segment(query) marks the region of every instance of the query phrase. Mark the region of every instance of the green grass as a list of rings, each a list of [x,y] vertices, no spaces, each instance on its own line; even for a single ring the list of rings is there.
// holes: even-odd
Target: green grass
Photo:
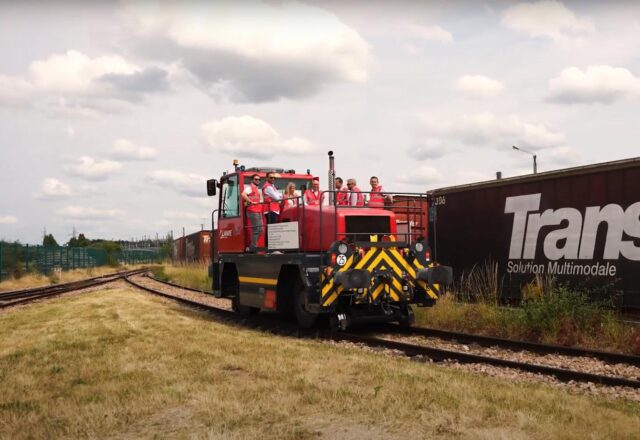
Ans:
[[[217,323],[209,316],[125,287],[113,287],[81,295],[62,298],[0,313],[0,390],[0,438],[215,438],[306,439],[329,438],[359,439],[416,438],[634,438],[640,430],[640,403],[577,395],[543,385],[515,383],[345,346],[275,336]]]

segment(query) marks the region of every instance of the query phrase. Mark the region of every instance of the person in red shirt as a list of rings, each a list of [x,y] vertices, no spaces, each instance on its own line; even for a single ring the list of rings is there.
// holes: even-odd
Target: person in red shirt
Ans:
[[[241,196],[244,202],[245,202],[247,217],[249,221],[251,230],[251,251],[255,251],[260,236],[263,230],[263,209],[260,190],[258,186],[261,180],[259,174],[254,174],[250,185],[246,186]]]
[[[336,204],[338,206],[349,206],[349,194],[347,189],[343,185],[343,179],[340,177],[336,177],[335,182],[335,186],[336,194],[335,192]]]
[[[379,183],[379,179],[375,176],[370,177],[371,192],[369,201],[368,206],[373,207],[384,207],[386,202],[391,205],[392,199],[390,195],[383,195],[384,191],[383,187]]]
[[[357,186],[356,179],[351,178],[347,180],[347,186],[349,191],[348,196],[349,206],[364,206],[364,197],[361,191]]]
[[[304,194],[304,200],[306,205],[320,205],[320,199],[321,195],[319,185],[319,179],[315,178],[312,181],[312,185],[311,189],[306,190]]]

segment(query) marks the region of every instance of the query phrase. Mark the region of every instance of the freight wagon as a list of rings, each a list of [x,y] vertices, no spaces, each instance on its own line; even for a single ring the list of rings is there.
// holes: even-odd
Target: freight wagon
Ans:
[[[172,253],[174,262],[190,262],[209,263],[211,260],[211,241],[212,235],[211,231],[203,230],[174,240]]]
[[[456,268],[456,277],[487,261],[498,263],[498,276],[502,283],[502,297],[507,300],[519,300],[523,285],[531,282],[536,275],[556,277],[560,282],[615,299],[617,305],[629,308],[640,308],[640,158],[630,159],[465,185],[437,189],[430,192],[430,243],[436,259],[442,263]]]

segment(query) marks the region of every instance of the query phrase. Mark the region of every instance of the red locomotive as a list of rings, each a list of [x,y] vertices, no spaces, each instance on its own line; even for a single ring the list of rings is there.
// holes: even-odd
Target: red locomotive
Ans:
[[[432,263],[425,229],[412,229],[411,224],[419,224],[413,219],[426,219],[427,194],[395,194],[396,202],[389,206],[341,206],[336,202],[337,194],[334,190],[322,191],[322,203],[306,205],[301,193],[280,205],[280,212],[276,223],[259,225],[263,231],[254,250],[251,245],[252,228],[242,194],[255,174],[264,179],[267,173],[276,172],[275,187],[281,192],[290,181],[298,187],[311,188],[313,177],[309,174],[298,174],[293,170],[266,168],[245,168],[234,162],[235,171],[223,175],[219,181],[212,179],[207,182],[208,195],[216,195],[219,189],[219,206],[212,214],[212,220],[217,219],[212,248],[212,285],[215,296],[231,298],[236,311],[247,315],[266,310],[295,315],[300,327],[311,327],[319,315],[329,315],[333,326],[343,329],[354,322],[399,322],[409,326],[414,320],[411,305],[432,306],[445,285],[452,282],[452,269]],[[329,152],[331,166],[329,176],[333,181],[333,154]],[[274,201],[260,204],[265,208]],[[253,201],[251,212],[257,211]],[[403,197],[411,201],[403,204]]]

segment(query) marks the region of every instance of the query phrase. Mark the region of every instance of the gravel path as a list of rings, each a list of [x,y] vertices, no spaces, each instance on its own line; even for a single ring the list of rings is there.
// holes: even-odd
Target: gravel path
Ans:
[[[640,390],[635,388],[601,385],[588,382],[564,382],[547,375],[522,371],[517,369],[480,364],[462,364],[455,361],[445,361],[438,364],[456,369],[522,383],[542,383],[566,390],[571,393],[595,395],[610,398],[622,398],[640,402]],[[327,341],[328,344],[339,345],[349,349],[359,349],[381,353],[388,356],[405,356],[401,351],[369,347],[363,344],[348,342]],[[461,351],[461,344],[457,345],[448,341],[441,341],[444,345],[428,345],[454,351]],[[395,341],[417,344],[416,342],[408,340],[413,338],[399,338],[395,335],[388,335],[387,339],[391,339]],[[411,359],[416,361],[432,363],[431,359],[420,356]],[[477,353],[489,356],[495,356],[487,352],[478,351]],[[509,350],[491,348],[486,350],[508,351]],[[548,356],[537,355],[529,353],[529,355],[544,358]],[[529,360],[512,358],[524,362],[532,362]],[[471,352],[471,346],[468,351]]]
[[[433,347],[453,351],[460,351],[497,358],[552,367],[603,375],[621,377],[640,381],[640,367],[626,364],[611,364],[595,358],[550,354],[541,354],[525,351],[514,351],[498,347],[484,347],[474,344],[463,344],[434,337],[410,336],[405,337],[392,334],[383,334],[380,338],[423,346]]]

